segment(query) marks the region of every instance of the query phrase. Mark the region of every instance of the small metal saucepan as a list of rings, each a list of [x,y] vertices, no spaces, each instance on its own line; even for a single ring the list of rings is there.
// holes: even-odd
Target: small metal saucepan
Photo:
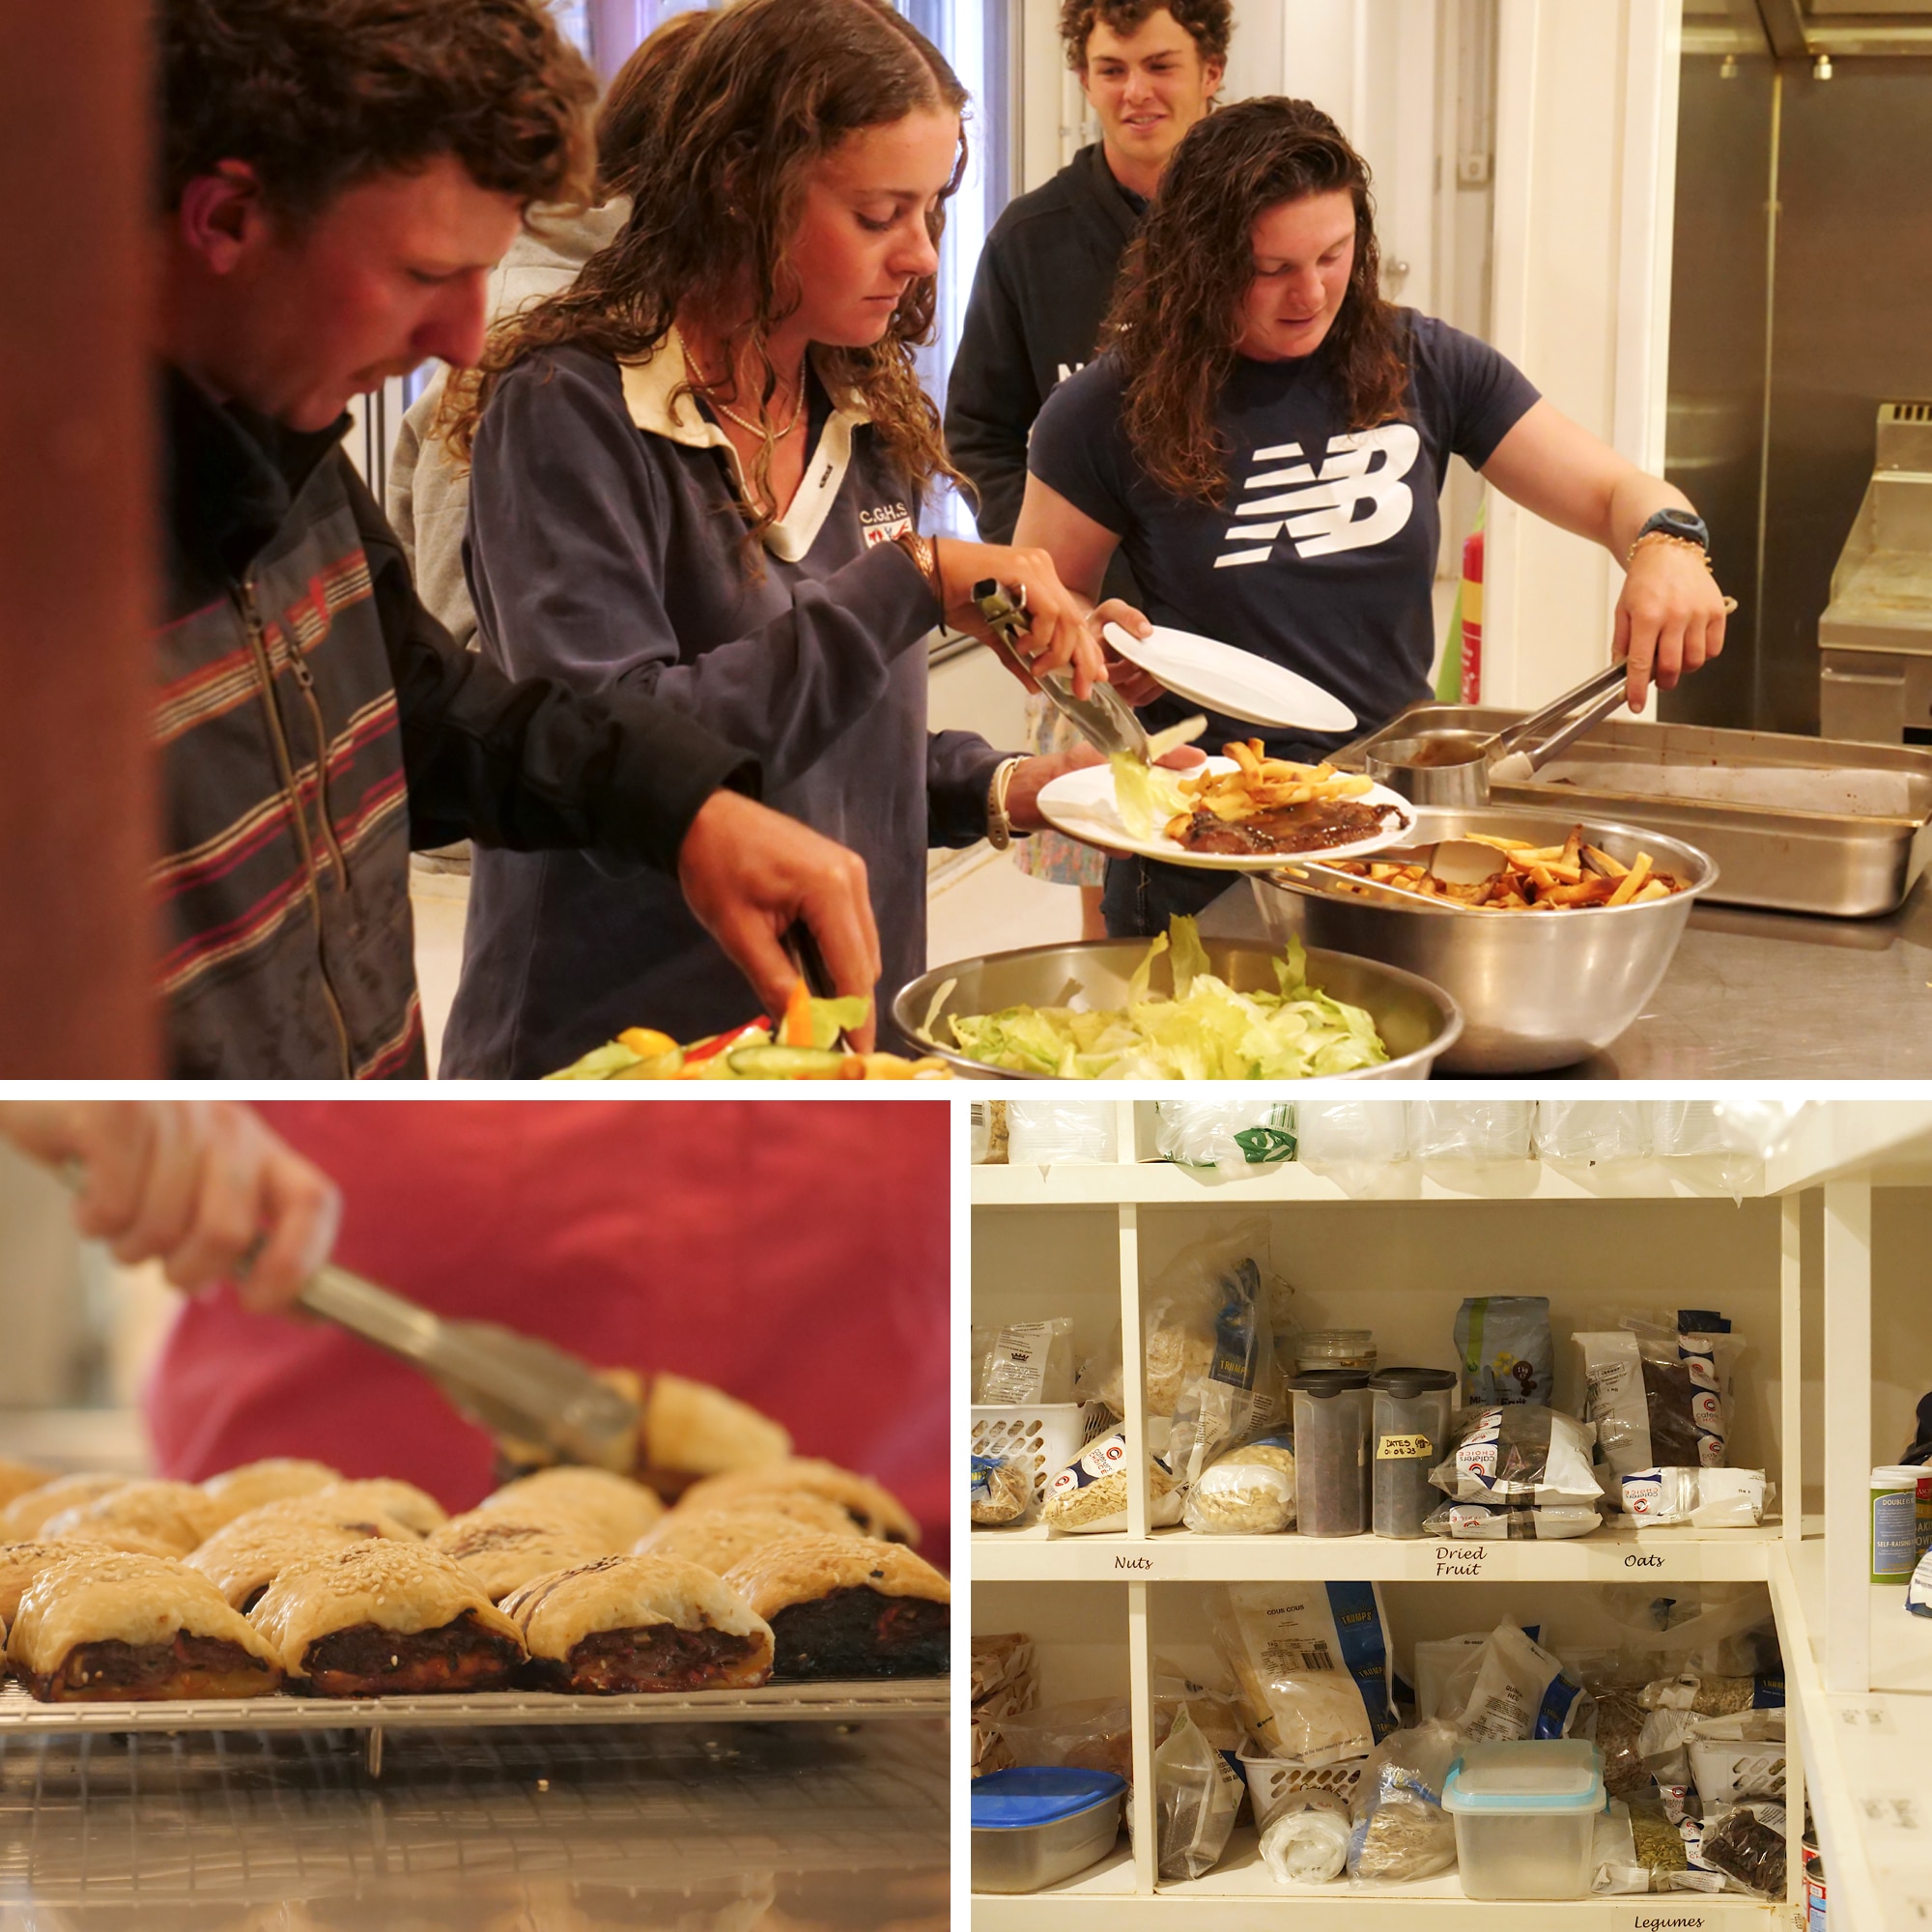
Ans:
[[[1519,782],[1613,712],[1622,701],[1627,673],[1622,664],[1607,666],[1585,682],[1494,736],[1469,731],[1436,732],[1392,741],[1366,754],[1367,775],[1420,805],[1465,808],[1487,806],[1492,773]],[[1577,717],[1568,716],[1579,704],[1585,707]]]

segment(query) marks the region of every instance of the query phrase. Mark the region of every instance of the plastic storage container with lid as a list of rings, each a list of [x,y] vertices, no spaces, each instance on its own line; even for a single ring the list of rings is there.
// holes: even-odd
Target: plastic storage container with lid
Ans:
[[[975,1891],[1008,1893],[1035,1891],[1077,1873],[1108,1855],[1119,1833],[1125,1781],[1116,1774],[1057,1767],[1019,1767],[990,1774],[971,1785],[972,1882]]]
[[[1290,1378],[1294,1419],[1298,1528],[1304,1535],[1346,1536],[1365,1533],[1369,1526],[1367,1440],[1369,1416],[1368,1377],[1360,1372],[1333,1370],[1301,1373]]]
[[[1580,1739],[1469,1744],[1444,1779],[1442,1805],[1455,1819],[1459,1871],[1464,1895],[1477,1900],[1569,1900],[1588,1897],[1593,1876],[1592,1850],[1596,1817],[1606,1805],[1602,1761],[1595,1745]]]
[[[1399,1366],[1379,1372],[1370,1379],[1373,1408],[1368,1450],[1372,1471],[1372,1525],[1377,1536],[1420,1538],[1425,1520],[1441,1499],[1428,1478],[1445,1453],[1452,1398],[1459,1378],[1451,1371]]]
[[[1345,1370],[1374,1373],[1378,1361],[1372,1330],[1331,1329],[1305,1331],[1294,1337],[1294,1356],[1296,1372],[1302,1373],[1331,1370]]]

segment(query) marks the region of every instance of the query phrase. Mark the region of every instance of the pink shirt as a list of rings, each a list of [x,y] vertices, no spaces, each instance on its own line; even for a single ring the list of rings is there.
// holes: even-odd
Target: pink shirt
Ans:
[[[925,1552],[943,1563],[948,1505],[949,1110],[923,1101],[330,1101],[260,1103],[264,1121],[342,1185],[346,1206],[336,1261],[440,1312],[495,1321],[559,1343],[595,1364],[667,1370],[719,1385],[782,1422],[798,1448],[876,1477],[899,1494],[926,1527]],[[317,1457],[354,1477],[392,1474],[419,1484],[452,1510],[471,1506],[492,1487],[493,1444],[415,1371],[329,1324],[245,1313],[226,1286],[186,1303],[166,1341],[146,1402],[161,1472],[193,1481],[250,1459],[282,1455]]]

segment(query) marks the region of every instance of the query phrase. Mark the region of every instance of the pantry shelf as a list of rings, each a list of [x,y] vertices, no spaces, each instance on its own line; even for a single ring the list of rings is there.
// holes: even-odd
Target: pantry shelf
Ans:
[[[1360,1200],[1328,1178],[1295,1162],[1282,1163],[1258,1176],[1225,1180],[1159,1160],[1079,1165],[989,1164],[972,1168],[972,1200],[975,1207],[1110,1207],[1122,1204],[1235,1208],[1279,1203]],[[1721,1190],[1673,1175],[1667,1164],[1649,1160],[1594,1171],[1529,1160],[1492,1165],[1473,1174],[1450,1166],[1419,1168],[1405,1163],[1392,1170],[1388,1192],[1377,1193],[1376,1200],[1464,1201],[1710,1199]],[[1755,1168],[1741,1191],[1747,1199],[1762,1195],[1761,1174]]]
[[[1702,1537],[1672,1530],[1640,1531],[1614,1523],[1586,1538],[1546,1542],[1397,1540],[1378,1537],[1319,1538],[1297,1534],[1244,1537],[1201,1535],[1178,1527],[1136,1539],[1122,1535],[1061,1536],[1037,1525],[1014,1531],[975,1533],[971,1541],[972,1575],[978,1581],[1161,1581],[1328,1580],[1343,1575],[1367,1581],[1519,1580],[1604,1582],[1641,1579],[1687,1581],[1763,1581],[1769,1576],[1769,1553],[1783,1533],[1774,1522]]]
[[[1932,1731],[1932,1626],[1909,1616],[1902,1607],[1903,1589],[1879,1585],[1871,1589],[1871,1691],[1836,1693],[1826,1690],[1822,1666],[1827,1561],[1824,1539],[1815,1537],[1785,1550],[1774,1561],[1772,1584],[1784,1648],[1787,1683],[1803,1725],[1810,1800],[1832,1889],[1829,1908],[1863,1932],[1901,1932],[1932,1925],[1932,1801],[1927,1798],[1924,1741]]]
[[[1253,1827],[1241,1827],[1213,1872],[1198,1880],[1163,1886],[1151,1894],[1133,1895],[1131,1861],[1123,1842],[1109,1859],[1057,1887],[1022,1896],[976,1894],[972,1902],[975,1932],[1110,1932],[1122,1923],[1158,1923],[1164,1932],[1200,1924],[1216,1932],[1276,1932],[1289,1913],[1298,1932],[1489,1932],[1497,1926],[1511,1932],[1764,1932],[1778,1921],[1779,1907],[1745,1898],[1697,1894],[1599,1898],[1569,1903],[1504,1903],[1465,1899],[1455,1875],[1368,1889],[1342,1883],[1326,1886],[1277,1886],[1261,1861]]]

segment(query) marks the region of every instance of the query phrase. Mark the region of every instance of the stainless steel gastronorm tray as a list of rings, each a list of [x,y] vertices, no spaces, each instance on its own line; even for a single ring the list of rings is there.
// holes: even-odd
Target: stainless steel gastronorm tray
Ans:
[[[1600,725],[1523,784],[1492,784],[1492,802],[1651,827],[1707,851],[1720,869],[1711,899],[1776,910],[1853,919],[1880,917],[1898,909],[1932,858],[1932,750],[1657,723],[1632,719]],[[1525,714],[1502,708],[1424,703],[1408,708],[1387,726],[1335,755],[1337,765],[1361,770],[1367,751],[1381,742],[1433,730],[1496,731]]]
[[[460,1694],[347,1699],[300,1697],[282,1692],[250,1698],[42,1704],[14,1683],[0,1690],[0,1740],[13,1733],[186,1732],[191,1731],[306,1732],[396,1729],[478,1729],[497,1726],[585,1726],[650,1723],[774,1722],[946,1716],[949,1705],[948,1678],[773,1685],[748,1690],[608,1696],[577,1696],[552,1692],[512,1690]]]

